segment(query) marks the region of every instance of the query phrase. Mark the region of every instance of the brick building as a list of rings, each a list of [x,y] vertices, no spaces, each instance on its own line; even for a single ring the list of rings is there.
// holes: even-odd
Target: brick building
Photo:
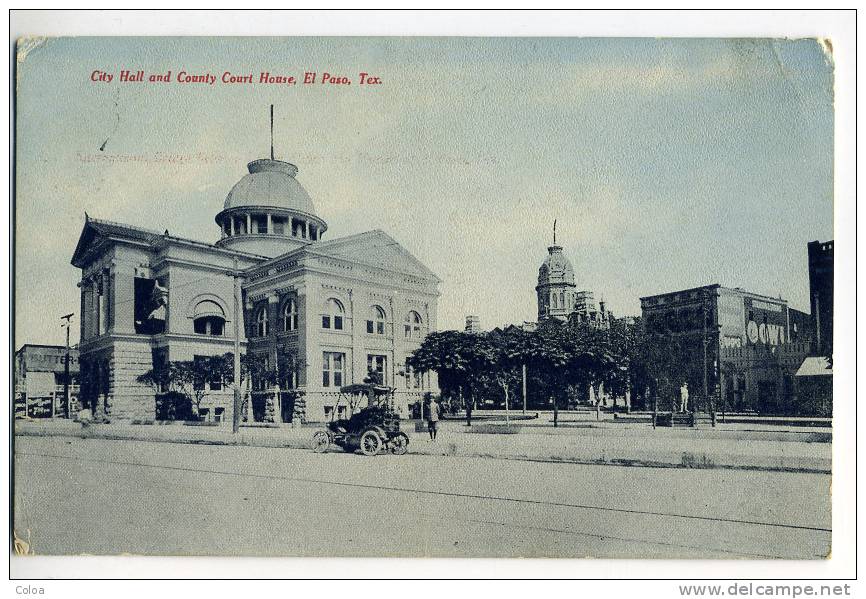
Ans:
[[[807,243],[811,313],[815,320],[818,346],[815,351],[825,356],[832,351],[833,341],[833,327],[834,241],[824,242],[815,241]]]
[[[701,410],[737,409],[770,412],[788,412],[794,404],[794,386],[792,378],[805,357],[809,354],[814,334],[810,315],[789,307],[786,300],[752,293],[739,288],[727,288],[716,284],[641,298],[643,322],[647,331],[677,339],[685,348],[684,354],[690,357],[683,371],[683,380],[675,383],[688,385],[689,394]]]
[[[65,415],[64,403],[65,361],[67,350],[65,346],[53,345],[25,344],[15,353],[14,370],[15,412],[16,416],[42,417],[51,417]],[[78,395],[79,361],[79,352],[77,348],[69,348],[70,394],[71,406],[74,407]]]

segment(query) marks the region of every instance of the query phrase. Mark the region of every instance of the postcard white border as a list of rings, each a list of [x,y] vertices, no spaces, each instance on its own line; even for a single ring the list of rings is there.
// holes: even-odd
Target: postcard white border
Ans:
[[[855,30],[853,13],[837,11],[699,11],[485,12],[481,11],[409,12],[171,12],[106,11],[95,13],[32,11],[10,15],[10,42],[22,35],[381,35],[744,37],[831,37],[834,49],[836,90],[835,255],[836,282],[835,393],[833,507],[833,559],[821,562],[620,560],[358,560],[166,558],[12,558],[13,577],[99,577],[311,577],[327,578],[332,576],[422,578],[428,577],[661,578],[738,578],[843,579],[853,577],[855,534],[854,475],[855,331],[851,323],[855,313]],[[176,583],[150,583],[142,587],[117,582],[82,586],[66,582],[39,582],[51,596],[115,597],[118,593],[167,593],[233,595],[247,587],[200,581],[195,588]],[[323,594],[354,592],[340,585],[292,583],[284,587],[248,586],[251,594]],[[675,582],[634,582],[621,586],[643,596],[679,596]],[[605,583],[582,584],[579,593],[609,593],[614,590]],[[454,588],[488,594],[494,587],[463,583]],[[401,592],[427,595],[424,585],[408,583]],[[535,592],[516,584],[502,585],[505,594]],[[9,384],[9,356],[5,347],[2,383]],[[349,587],[364,596],[375,587]],[[8,278],[9,253],[0,262]],[[9,583],[11,593],[23,581]],[[5,237],[4,252],[9,252],[9,237]],[[9,476],[4,479],[7,502]],[[448,590],[436,589],[437,597]]]

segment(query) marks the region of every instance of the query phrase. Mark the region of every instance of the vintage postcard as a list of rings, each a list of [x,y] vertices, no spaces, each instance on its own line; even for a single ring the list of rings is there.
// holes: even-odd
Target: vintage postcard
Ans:
[[[645,558],[823,560],[831,553],[834,288],[834,49],[831,39],[434,37],[33,37],[18,39],[15,73],[13,511],[14,548],[21,555]]]

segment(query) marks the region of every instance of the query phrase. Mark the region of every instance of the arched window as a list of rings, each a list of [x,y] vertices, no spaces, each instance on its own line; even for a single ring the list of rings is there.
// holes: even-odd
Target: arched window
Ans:
[[[298,326],[298,315],[297,304],[294,298],[290,298],[284,303],[282,318],[283,316],[283,326],[285,332],[297,330]]]
[[[554,292],[552,296],[553,298],[553,308],[558,308],[558,302],[556,293]]]
[[[268,321],[267,306],[263,306],[257,311],[255,320],[256,326],[256,335],[259,337],[264,337],[268,335]]]
[[[386,314],[383,308],[377,305],[371,306],[370,317],[367,321],[367,333],[372,334],[385,335],[385,328]]]
[[[214,301],[210,300],[204,300],[197,303],[195,307],[193,316],[194,330],[195,334],[200,334],[214,336],[220,336],[224,335],[225,325],[225,315],[221,306]]]
[[[322,316],[322,328],[326,329],[343,330],[344,326],[344,309],[342,304],[337,300],[331,297],[326,303],[325,312]]]
[[[419,313],[413,310],[407,314],[404,326],[404,333],[406,338],[420,338],[423,321]]]

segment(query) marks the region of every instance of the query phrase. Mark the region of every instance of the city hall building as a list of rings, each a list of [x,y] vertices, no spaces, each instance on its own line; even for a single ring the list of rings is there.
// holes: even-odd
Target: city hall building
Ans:
[[[312,200],[296,178],[297,166],[273,158],[250,161],[247,174],[231,189],[215,219],[221,233],[215,244],[87,217],[71,262],[81,270],[80,366],[83,403],[115,420],[154,419],[156,390],[136,379],[156,365],[232,353],[238,324],[241,352],[256,355],[277,374],[279,388],[303,391],[306,420],[326,420],[341,402],[340,386],[362,382],[370,373],[395,390],[397,408],[403,413],[428,390],[438,391],[435,373],[416,375],[406,367],[406,359],[436,325],[439,278],[384,231],[376,230],[329,240],[327,222],[317,214]],[[231,421],[233,397],[230,381],[215,380],[207,384],[201,412],[205,419]],[[295,411],[279,394],[269,418],[260,407],[253,406],[256,417],[289,423]],[[251,378],[252,391],[265,391],[273,386]]]

